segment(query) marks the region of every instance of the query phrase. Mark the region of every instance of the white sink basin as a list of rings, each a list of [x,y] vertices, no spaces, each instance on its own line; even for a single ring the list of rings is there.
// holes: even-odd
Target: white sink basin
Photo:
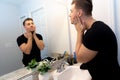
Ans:
[[[69,67],[65,67],[67,68],[63,71],[59,73],[58,73],[56,69],[53,73],[53,79],[56,80],[91,80],[91,77],[88,71],[86,70],[82,70],[78,67],[80,66],[67,66]]]

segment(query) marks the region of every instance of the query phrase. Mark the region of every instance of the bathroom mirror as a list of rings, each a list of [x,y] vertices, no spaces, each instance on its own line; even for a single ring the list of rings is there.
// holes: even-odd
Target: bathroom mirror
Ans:
[[[53,55],[51,54],[54,53],[64,53],[64,51],[68,51],[70,54],[70,37],[68,16],[68,12],[67,8],[66,1],[62,0],[51,0],[53,1],[45,0],[25,0],[27,1],[21,0],[1,0],[0,3],[0,25],[0,65],[0,76],[4,74],[18,69],[22,67],[22,53],[18,47],[16,42],[16,38],[23,33],[24,33],[24,31],[22,23],[24,19],[28,17],[32,17],[33,18],[37,29],[36,28],[36,32],[41,34],[45,43],[45,48],[42,52],[42,58]]]
[[[70,40],[69,34],[70,36],[69,31],[69,27],[68,16],[69,18],[67,11],[67,6],[65,2],[65,1],[60,0],[46,1],[48,0],[44,1],[39,1],[39,5],[37,1],[32,2],[33,1],[31,0],[31,3],[29,0],[29,3],[27,3],[21,6],[22,12],[21,10],[22,14],[20,20],[23,21],[24,18],[28,17],[32,17],[35,23],[36,27],[36,32],[41,34],[43,37],[43,39],[45,43],[45,49],[41,52],[43,53],[42,56],[44,57],[49,55],[49,56],[53,53],[64,53],[64,51],[68,51],[70,54],[70,43],[69,38]],[[24,31],[24,29],[21,30]],[[23,28],[22,25],[21,27]],[[27,8],[26,6],[27,4]]]

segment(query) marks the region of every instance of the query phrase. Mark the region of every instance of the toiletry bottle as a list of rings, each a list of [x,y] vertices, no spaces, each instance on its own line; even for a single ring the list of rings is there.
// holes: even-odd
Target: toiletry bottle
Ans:
[[[74,52],[74,63],[77,63],[76,56],[76,52]]]

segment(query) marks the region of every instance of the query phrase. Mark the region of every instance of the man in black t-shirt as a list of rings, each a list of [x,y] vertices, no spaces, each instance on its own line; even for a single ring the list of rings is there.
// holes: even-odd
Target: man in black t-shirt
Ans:
[[[120,80],[120,67],[118,63],[117,54],[118,56],[118,51],[117,40],[115,35],[111,28],[103,22],[101,21],[96,21],[92,16],[92,9],[93,5],[92,4],[92,0],[73,0],[72,2],[71,11],[70,15],[71,23],[74,24],[77,32],[77,37],[76,46],[75,50],[77,58],[77,62],[84,63],[79,67],[82,69],[88,69],[88,70],[92,77],[92,80]]]
[[[27,66],[29,62],[31,62],[32,59],[37,59],[35,60],[39,62],[40,60],[41,62],[41,50],[45,49],[44,48],[44,44],[43,39],[41,35],[35,32],[36,28],[35,26],[32,18],[26,18],[23,23],[23,25],[26,31],[25,33],[19,36],[18,35],[17,42],[17,43],[20,49],[23,53],[23,57],[22,61],[25,66]]]

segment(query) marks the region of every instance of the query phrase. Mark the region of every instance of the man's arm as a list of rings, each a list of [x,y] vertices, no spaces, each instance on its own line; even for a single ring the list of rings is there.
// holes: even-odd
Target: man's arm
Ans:
[[[77,62],[85,63],[89,61],[95,57],[97,53],[97,51],[94,51],[89,49],[84,46],[82,42],[85,30],[86,30],[84,23],[80,21],[79,17],[76,21],[75,27],[77,32],[77,37],[76,48],[75,49],[77,58]],[[82,23],[82,24],[81,25],[81,23]]]
[[[35,33],[33,36],[36,43],[39,49],[42,50],[44,49],[44,44],[43,40],[39,40],[39,39],[36,35]]]
[[[28,39],[27,43],[24,43],[20,45],[20,47],[21,51],[25,53],[26,54],[30,54],[32,47],[32,37],[28,37]],[[31,36],[32,36],[32,34],[28,34]]]
[[[82,42],[83,33],[81,32],[77,32],[77,38],[76,45],[75,52],[78,53],[81,46]]]

